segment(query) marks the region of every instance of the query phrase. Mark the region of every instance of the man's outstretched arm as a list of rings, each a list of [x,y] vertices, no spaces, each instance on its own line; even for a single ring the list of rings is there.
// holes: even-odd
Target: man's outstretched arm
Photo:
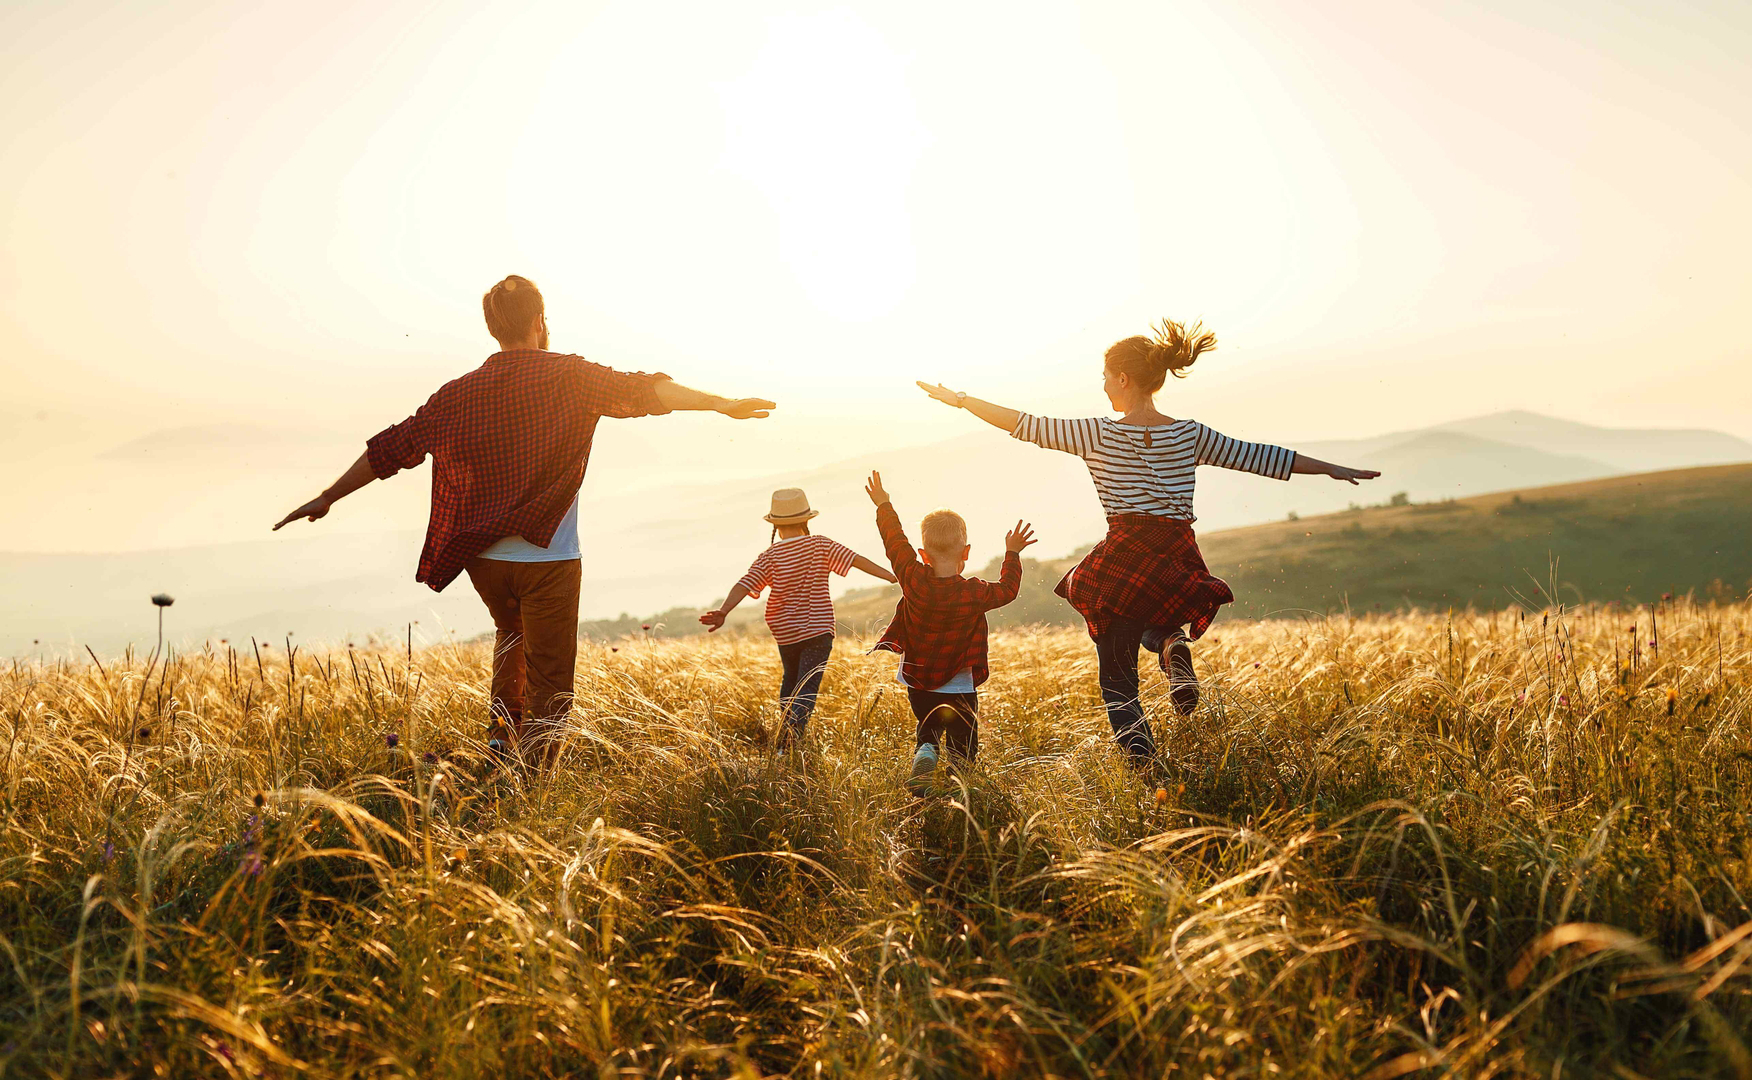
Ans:
[[[291,512],[273,527],[275,531],[285,525],[299,518],[315,521],[325,516],[335,502],[377,479],[366,451],[323,493]]]
[[[776,405],[772,401],[756,398],[731,399],[694,390],[667,379],[660,379],[653,387],[653,392],[661,404],[667,409],[675,411],[715,411],[735,419],[765,418]]]

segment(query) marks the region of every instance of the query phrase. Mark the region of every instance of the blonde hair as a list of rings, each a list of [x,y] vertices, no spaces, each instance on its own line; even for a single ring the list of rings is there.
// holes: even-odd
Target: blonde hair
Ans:
[[[510,275],[500,281],[482,296],[483,311],[489,332],[501,343],[522,339],[544,313],[544,302],[541,292],[531,280],[518,275]]]
[[[967,527],[964,519],[953,510],[939,509],[931,512],[922,519],[920,527],[921,546],[933,555],[956,556],[967,543]]]
[[[1205,352],[1214,351],[1217,343],[1215,335],[1196,321],[1189,327],[1179,322],[1163,319],[1153,327],[1151,336],[1133,336],[1115,343],[1105,353],[1105,364],[1111,371],[1128,375],[1142,388],[1151,393],[1161,388],[1169,372],[1179,378]]]

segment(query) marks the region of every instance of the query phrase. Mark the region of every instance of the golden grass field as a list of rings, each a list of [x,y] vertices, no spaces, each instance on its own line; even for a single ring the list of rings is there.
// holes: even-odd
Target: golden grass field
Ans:
[[[1752,1076],[1752,605],[1671,602],[1650,608],[1218,624],[1195,648],[1206,699],[1190,720],[1172,714],[1153,666],[1145,690],[1160,742],[1173,759],[1165,786],[1132,774],[1116,754],[1096,695],[1092,646],[1079,630],[997,632],[978,761],[946,796],[920,802],[902,792],[912,727],[889,660],[842,640],[802,754],[773,755],[778,656],[762,638],[696,639],[585,647],[566,753],[552,778],[496,774],[480,759],[487,647],[181,652],[171,662],[20,663],[1,673],[0,1074],[11,1076],[1371,1076]]]

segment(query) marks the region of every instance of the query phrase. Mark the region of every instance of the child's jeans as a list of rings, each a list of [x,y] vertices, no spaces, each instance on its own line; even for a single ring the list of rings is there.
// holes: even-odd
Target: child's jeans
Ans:
[[[933,744],[941,751],[945,751],[970,761],[976,756],[978,748],[978,693],[941,693],[910,688],[907,692],[910,705],[917,721],[916,745]]]
[[[834,642],[834,634],[827,633],[779,647],[783,671],[780,693],[781,707],[787,732],[793,736],[801,736],[816,704],[820,685]]]
[[[1141,645],[1155,653],[1179,635],[1134,619],[1116,618],[1096,642],[1099,684],[1116,740],[1136,763],[1154,758],[1156,747],[1141,704],[1137,653]]]

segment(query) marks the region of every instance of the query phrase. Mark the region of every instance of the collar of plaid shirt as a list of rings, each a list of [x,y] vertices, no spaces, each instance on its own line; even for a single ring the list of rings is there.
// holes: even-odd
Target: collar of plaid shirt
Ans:
[[[583,481],[597,422],[603,417],[634,417],[668,412],[655,395],[655,385],[666,375],[619,372],[572,355],[536,350],[512,350],[493,354],[480,367],[442,386],[414,415],[368,439],[367,454],[376,477],[386,478],[431,456],[433,463],[431,516],[416,578],[438,592],[460,575],[470,559],[501,538],[514,534],[545,547]]]

